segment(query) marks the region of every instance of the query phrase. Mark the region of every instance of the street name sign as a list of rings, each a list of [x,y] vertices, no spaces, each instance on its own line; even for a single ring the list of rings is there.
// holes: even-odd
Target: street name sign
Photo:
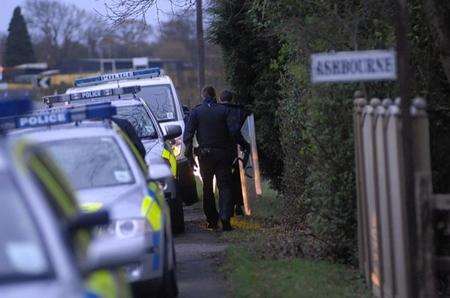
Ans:
[[[319,53],[311,55],[311,79],[313,83],[334,82],[348,82],[365,81],[388,80],[396,80],[397,74],[396,52],[389,50],[371,50],[369,51],[353,51],[329,53]]]

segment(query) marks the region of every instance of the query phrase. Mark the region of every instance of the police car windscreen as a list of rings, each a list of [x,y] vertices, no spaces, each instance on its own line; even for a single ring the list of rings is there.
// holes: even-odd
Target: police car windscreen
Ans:
[[[148,86],[142,87],[140,92],[136,94],[143,99],[147,104],[159,122],[160,121],[171,121],[176,120],[176,112],[173,95],[171,89],[170,85],[160,85]]]
[[[132,106],[125,106],[117,107],[117,113],[116,117],[128,120],[133,126],[137,133],[140,138],[157,138],[158,136],[157,132],[149,115],[145,109],[143,105],[134,105]]]
[[[0,185],[2,201],[0,211],[0,283],[5,282],[13,282],[44,278],[50,277],[52,270],[43,243],[41,242],[39,233],[29,211],[29,206],[26,205],[21,194],[16,186],[10,178],[5,174],[0,173]]]
[[[124,156],[120,148],[116,142],[112,137],[92,137],[88,138],[82,138],[68,139],[48,142],[43,144],[49,151],[51,155],[66,175],[74,188],[78,190],[83,189],[115,186],[134,183],[134,177]]]

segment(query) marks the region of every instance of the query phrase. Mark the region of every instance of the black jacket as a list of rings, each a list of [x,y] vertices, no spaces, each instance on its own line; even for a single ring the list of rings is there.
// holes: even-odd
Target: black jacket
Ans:
[[[233,138],[235,143],[239,144],[244,151],[248,151],[250,148],[249,144],[241,134],[241,129],[243,125],[247,118],[251,113],[241,105],[225,102],[220,104],[224,105],[228,110],[228,121],[230,128],[231,134]]]
[[[206,98],[203,103],[195,107],[191,112],[184,137],[184,141],[186,148],[186,157],[192,158],[192,142],[195,134],[200,148],[219,148],[227,150],[231,152],[236,152],[236,144],[240,144],[244,149],[248,149],[249,145],[242,136],[240,130],[244,121],[246,116],[242,119],[244,110],[237,106],[217,103],[215,99],[211,98]]]

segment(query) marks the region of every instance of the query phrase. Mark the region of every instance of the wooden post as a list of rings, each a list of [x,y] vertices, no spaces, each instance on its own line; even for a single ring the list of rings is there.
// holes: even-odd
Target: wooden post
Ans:
[[[417,242],[417,269],[418,279],[422,280],[422,285],[419,289],[419,298],[436,297],[435,254],[436,252],[434,242],[434,212],[435,206],[432,197],[431,160],[429,134],[429,127],[425,100],[421,98],[415,98],[411,109],[412,119],[412,130],[415,137],[413,151],[415,163],[415,194],[416,198]]]
[[[417,242],[415,222],[416,218],[415,214],[414,161],[412,155],[411,149],[413,145],[411,129],[410,104],[410,98],[412,97],[410,93],[412,81],[410,77],[410,48],[407,36],[409,23],[408,18],[408,11],[407,0],[396,0],[396,20],[395,24],[396,29],[398,68],[398,72],[401,100],[400,105],[402,121],[403,165],[403,170],[405,198],[405,207],[408,212],[406,219],[408,223],[408,246],[409,250],[407,258],[410,262],[407,262],[407,272],[409,272],[408,281],[410,297],[417,297],[420,281],[416,279],[417,275],[417,269],[415,263],[417,252],[415,248]]]
[[[365,195],[364,166],[363,162],[364,162],[361,131],[362,127],[362,115],[363,109],[366,104],[366,101],[362,92],[356,90],[354,97],[354,130],[355,152],[356,179],[357,201],[357,212],[358,234],[358,243],[359,265],[360,272],[364,274],[367,283],[370,287],[370,270],[368,258],[369,258],[368,235],[366,208]]]
[[[203,13],[202,0],[196,0],[196,19],[197,41],[197,76],[198,90],[200,95],[201,90],[205,84],[205,45],[204,41],[203,18]]]

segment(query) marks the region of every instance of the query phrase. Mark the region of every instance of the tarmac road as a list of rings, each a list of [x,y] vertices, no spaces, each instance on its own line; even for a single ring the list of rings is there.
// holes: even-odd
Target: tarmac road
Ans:
[[[177,275],[179,291],[179,297],[184,298],[206,298],[227,297],[227,289],[226,282],[223,275],[219,271],[219,265],[227,245],[219,242],[218,236],[220,232],[213,232],[205,229],[204,218],[200,203],[184,209],[186,226],[186,233],[175,238],[175,246],[177,261]]]

